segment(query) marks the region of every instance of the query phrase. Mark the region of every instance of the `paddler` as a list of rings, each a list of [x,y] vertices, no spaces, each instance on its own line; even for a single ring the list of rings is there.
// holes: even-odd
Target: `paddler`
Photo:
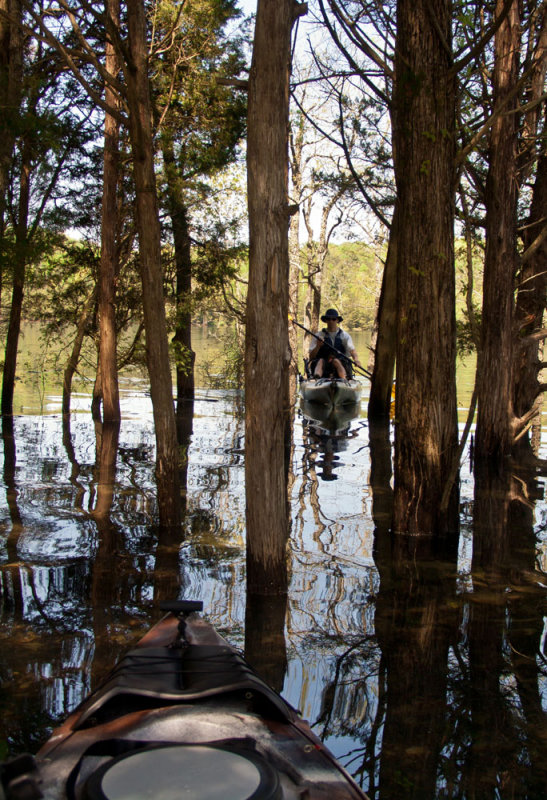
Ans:
[[[352,375],[351,364],[348,358],[352,359],[357,366],[361,367],[351,336],[345,331],[340,328],[339,324],[343,319],[335,308],[329,308],[321,318],[322,322],[326,323],[326,327],[314,335],[309,353],[311,370],[314,378],[328,377],[334,375],[341,379],[346,379]]]

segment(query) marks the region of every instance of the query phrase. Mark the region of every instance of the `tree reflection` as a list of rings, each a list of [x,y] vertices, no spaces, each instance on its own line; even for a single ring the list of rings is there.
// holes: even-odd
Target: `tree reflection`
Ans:
[[[12,591],[11,595],[14,609],[14,614],[19,617],[22,613],[22,595],[20,571],[18,561],[18,543],[23,529],[21,516],[18,504],[18,491],[15,479],[16,469],[16,446],[14,433],[13,416],[5,414],[2,418],[2,434],[4,450],[4,464],[3,475],[6,492],[6,499],[9,510],[11,525],[6,541],[6,548],[12,586]],[[9,604],[9,596],[5,599]]]
[[[156,605],[178,598],[181,587],[180,549],[183,538],[183,531],[182,524],[168,526],[160,526],[158,533],[158,540],[155,556],[154,579],[154,601]],[[188,455],[193,428],[194,403],[190,401],[180,401],[177,406],[176,420],[179,456],[180,509],[182,519],[184,519],[187,509]]]
[[[541,704],[539,684],[546,671],[537,662],[545,660],[541,642],[545,591],[538,581],[542,577],[535,569],[536,546],[533,528],[533,477],[520,476],[514,471],[478,461],[475,467],[474,543],[473,556],[473,593],[470,597],[468,633],[470,678],[473,689],[470,705],[471,742],[464,768],[464,783],[475,791],[477,796],[492,796],[501,790],[509,797],[541,797],[534,792],[547,784],[545,725],[547,719]]]
[[[377,565],[380,573],[380,588],[376,604],[376,631],[386,669],[385,688],[386,707],[379,770],[379,797],[385,800],[392,798],[437,798],[437,774],[444,737],[448,707],[447,690],[448,651],[457,629],[457,616],[455,612],[456,560],[443,558],[432,537],[393,536],[391,558],[378,557]]]
[[[286,587],[281,586],[278,594],[262,595],[248,592],[246,598],[245,629],[245,657],[261,677],[276,691],[282,691],[287,669],[287,651],[285,635],[285,624],[287,609],[287,598]]]

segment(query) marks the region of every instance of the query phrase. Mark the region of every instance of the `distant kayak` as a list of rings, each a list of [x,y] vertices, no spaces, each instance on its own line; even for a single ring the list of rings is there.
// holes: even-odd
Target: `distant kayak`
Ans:
[[[177,601],[162,607],[170,612],[129,651],[104,682],[52,735],[35,757],[24,755],[0,765],[0,775],[6,800],[43,797],[49,800],[138,800],[143,797],[166,800],[274,800],[366,800],[366,795],[316,736],[297,712],[258,676],[237,650],[228,644],[196,611],[201,609],[201,602]]]
[[[305,379],[300,382],[300,393],[303,399],[307,402],[325,405],[337,406],[354,405],[359,402],[362,389],[362,384],[358,381],[354,379],[344,379],[329,377],[328,378],[310,379]]]

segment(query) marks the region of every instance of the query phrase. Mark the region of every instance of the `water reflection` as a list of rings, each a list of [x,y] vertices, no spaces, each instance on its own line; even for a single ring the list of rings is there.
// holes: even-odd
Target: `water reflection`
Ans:
[[[181,495],[186,517],[179,532],[160,530],[154,496],[154,451],[151,416],[146,406],[122,421],[121,429],[95,428],[88,415],[73,415],[70,430],[63,428],[61,416],[17,417],[3,430],[3,496],[0,509],[0,749],[35,750],[52,726],[80,701],[111,664],[158,617],[157,602],[171,595],[202,598],[209,618],[305,716],[373,798],[430,797],[543,797],[546,774],[546,728],[545,577],[537,557],[545,550],[543,482],[533,468],[501,475],[477,472],[474,497],[468,474],[462,484],[462,545],[459,556],[432,550],[432,541],[394,539],[389,528],[391,501],[390,427],[369,427],[359,415],[332,428],[323,419],[296,417],[290,476],[292,521],[287,568],[288,592],[273,598],[246,594],[245,576],[244,440],[238,395],[220,392],[196,399],[193,414],[180,419]],[[321,480],[322,437],[334,435],[337,481]],[[133,410],[143,400],[135,391]]]
[[[300,405],[303,416],[304,441],[306,446],[307,469],[310,474],[317,475],[322,481],[330,481],[337,480],[339,476],[336,470],[344,465],[339,454],[348,449],[349,440],[358,435],[357,430],[351,428],[351,422],[358,417],[360,410],[359,403],[339,407],[312,403],[302,400]]]

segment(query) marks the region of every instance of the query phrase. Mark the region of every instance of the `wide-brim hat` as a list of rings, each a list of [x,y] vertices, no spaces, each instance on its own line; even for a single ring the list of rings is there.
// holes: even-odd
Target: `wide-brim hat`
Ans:
[[[327,309],[325,313],[321,318],[322,322],[326,322],[330,319],[334,319],[340,322],[343,320],[343,317],[339,315],[336,309],[332,308]]]

